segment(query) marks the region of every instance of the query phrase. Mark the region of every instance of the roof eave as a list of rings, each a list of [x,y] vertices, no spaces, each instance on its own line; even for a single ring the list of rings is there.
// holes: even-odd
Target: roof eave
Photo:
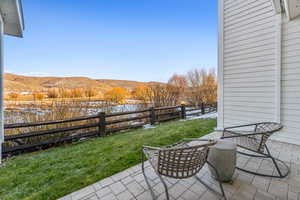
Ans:
[[[3,5],[2,9],[4,10],[4,13],[0,13],[3,15],[4,31],[4,34],[13,36],[18,37],[23,37],[24,24],[24,20],[23,13],[22,4],[21,0],[8,0],[10,1],[5,0],[8,2],[3,2],[2,7]],[[5,20],[8,19],[9,17],[9,20]]]
[[[25,28],[24,18],[23,11],[22,1],[20,0],[16,0],[16,3],[18,11],[20,25],[21,35],[19,36],[23,37],[23,31]]]
[[[298,0],[283,0],[284,5],[284,9],[289,20],[292,20],[296,18],[300,17],[300,1]]]

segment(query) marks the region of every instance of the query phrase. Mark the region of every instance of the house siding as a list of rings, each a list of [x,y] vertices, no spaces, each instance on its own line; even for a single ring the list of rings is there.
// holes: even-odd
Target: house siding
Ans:
[[[252,123],[260,121],[275,121],[276,75],[276,30],[276,20],[272,4],[270,0],[224,0],[223,21],[224,19],[223,30],[223,95],[223,115],[224,119],[223,124],[224,127],[248,123]]]
[[[288,21],[286,16],[283,16],[282,31],[282,70],[281,83],[282,87],[281,92],[281,120],[284,126],[282,132],[277,135],[276,139],[283,141],[300,145],[300,18],[295,19],[291,21]]]

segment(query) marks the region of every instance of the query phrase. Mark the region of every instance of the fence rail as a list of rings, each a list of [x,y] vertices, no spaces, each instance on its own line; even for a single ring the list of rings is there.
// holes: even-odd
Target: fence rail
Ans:
[[[110,113],[106,113],[102,112],[96,115],[74,118],[70,119],[41,122],[28,123],[6,124],[4,125],[5,132],[15,130],[18,134],[5,135],[2,151],[4,156],[8,156],[48,148],[57,145],[99,136],[105,136],[120,131],[141,127],[149,123],[153,125],[158,122],[162,122],[179,119],[185,119],[187,116],[200,115],[215,111],[217,110],[216,103],[203,103],[199,105],[184,105],[152,108],[137,111]],[[31,130],[33,129],[37,129],[39,130]],[[76,123],[75,125],[71,123]]]

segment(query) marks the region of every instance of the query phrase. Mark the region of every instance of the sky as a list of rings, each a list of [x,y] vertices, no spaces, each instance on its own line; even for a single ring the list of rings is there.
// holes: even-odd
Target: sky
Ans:
[[[189,0],[41,0],[23,0],[23,5],[25,24],[24,38],[5,37],[5,71],[17,74],[39,76],[84,76],[102,79],[114,79],[144,81],[159,81],[166,82],[173,73],[183,74],[194,68],[211,68],[217,66],[217,1]]]

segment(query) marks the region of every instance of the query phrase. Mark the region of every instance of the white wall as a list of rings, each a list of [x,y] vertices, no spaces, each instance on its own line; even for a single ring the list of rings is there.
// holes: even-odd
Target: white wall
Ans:
[[[282,19],[275,14],[272,5],[271,0],[220,0],[223,8],[220,17],[221,27],[222,31],[219,34],[219,69],[221,82],[219,90],[221,94],[219,106],[222,114],[218,121],[218,128],[248,123],[263,121],[275,121],[280,120],[284,126],[283,130],[275,135],[273,139],[300,145],[300,17],[291,21],[283,14]],[[278,25],[282,20],[282,26]]]
[[[270,0],[224,0],[223,47],[223,106],[224,127],[228,126],[263,121],[275,121],[275,113],[276,69],[276,32],[274,31],[276,26],[276,17]]]
[[[291,21],[288,21],[286,16],[283,16],[282,35],[282,77],[281,108],[281,119],[284,126],[283,131],[277,134],[276,139],[283,141],[300,145],[300,18],[295,19]]]

